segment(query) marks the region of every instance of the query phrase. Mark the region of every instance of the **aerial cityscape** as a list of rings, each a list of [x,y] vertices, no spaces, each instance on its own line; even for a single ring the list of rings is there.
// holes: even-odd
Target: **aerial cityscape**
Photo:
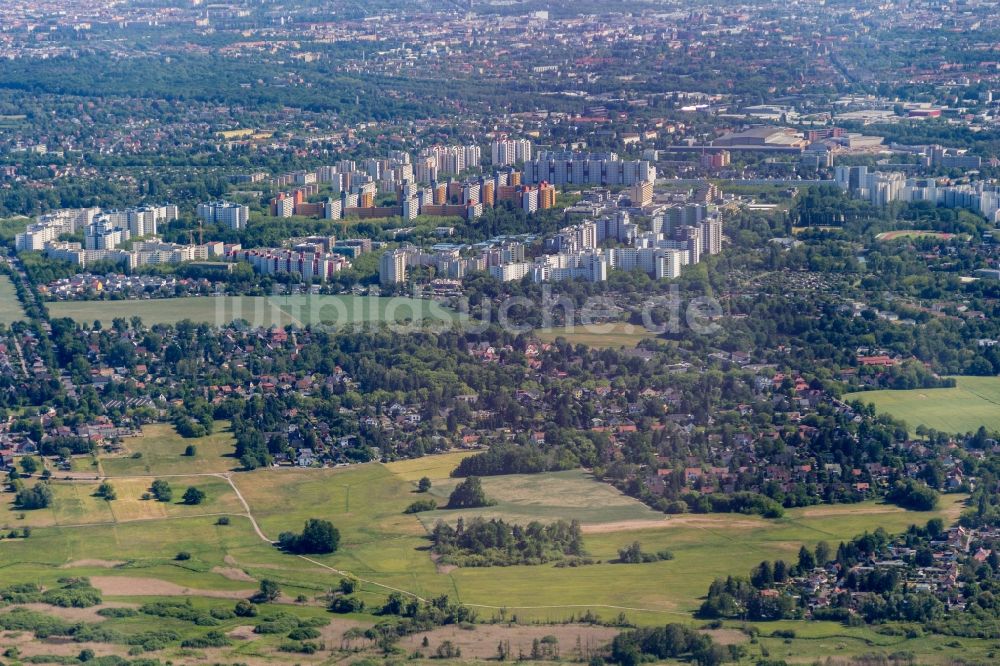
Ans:
[[[365,0],[21,0],[0,4],[0,666],[353,665],[520,663],[881,666],[984,666],[1000,663],[1000,1],[996,0],[613,0]]]

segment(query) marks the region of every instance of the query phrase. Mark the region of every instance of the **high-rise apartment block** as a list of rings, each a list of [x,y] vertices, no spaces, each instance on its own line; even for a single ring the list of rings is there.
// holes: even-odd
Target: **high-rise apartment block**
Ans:
[[[608,185],[631,186],[644,181],[655,182],[656,176],[656,167],[646,160],[623,161],[614,153],[603,153],[589,154],[569,152],[541,152],[535,159],[524,163],[523,182],[527,184],[537,184],[544,181],[559,186],[568,184],[579,185]]]
[[[479,168],[481,161],[481,150],[479,146],[473,145],[466,146],[433,146],[422,150],[419,156],[422,161],[431,157],[439,175],[457,175],[468,169],[474,169]],[[420,179],[419,174],[417,179],[427,183],[431,181]]]
[[[518,140],[504,138],[494,141],[491,145],[491,160],[493,165],[498,166],[507,166],[530,161],[532,159],[533,147],[529,140],[522,139]]]
[[[217,201],[206,203],[200,203],[197,207],[197,217],[205,223],[214,224],[219,224],[229,229],[238,230],[245,228],[249,218],[249,210],[247,206],[225,201]]]
[[[407,252],[404,248],[387,252],[380,257],[379,270],[379,279],[381,284],[386,285],[403,283],[406,279],[407,257]]]

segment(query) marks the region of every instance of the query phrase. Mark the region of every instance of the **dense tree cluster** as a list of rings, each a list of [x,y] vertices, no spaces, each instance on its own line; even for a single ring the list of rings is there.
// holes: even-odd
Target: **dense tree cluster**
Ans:
[[[508,566],[518,564],[538,564],[584,554],[581,529],[577,520],[570,523],[561,520],[547,525],[537,522],[532,522],[525,526],[510,524],[502,520],[475,518],[467,522],[460,518],[455,528],[439,520],[431,534],[432,548],[442,561],[462,566]]]
[[[278,538],[278,547],[287,552],[297,554],[326,554],[335,552],[339,548],[340,538],[340,532],[330,521],[319,519],[308,519],[305,524],[302,533],[282,532]]]
[[[452,509],[462,509],[486,507],[495,503],[486,496],[480,479],[474,476],[470,476],[458,484],[450,494],[447,508]]]
[[[924,483],[912,479],[896,482],[886,496],[886,500],[907,509],[919,511],[930,511],[936,509],[938,502],[938,493]]]
[[[676,659],[691,661],[701,666],[717,666],[725,662],[738,659],[741,652],[738,645],[731,649],[714,643],[710,636],[680,624],[669,624],[662,627],[640,628],[628,631],[618,635],[612,642],[611,651],[611,659],[622,666],[637,666],[645,661],[653,659],[661,660]]]

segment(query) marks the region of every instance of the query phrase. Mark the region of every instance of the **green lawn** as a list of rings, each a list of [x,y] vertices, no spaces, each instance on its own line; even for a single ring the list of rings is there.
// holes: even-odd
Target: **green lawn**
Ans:
[[[920,425],[950,433],[964,433],[977,430],[981,425],[992,431],[1000,430],[1000,377],[958,376],[956,387],[940,389],[919,389],[900,391],[888,390],[852,393],[845,396],[845,400],[859,400],[874,404],[876,408],[906,422],[911,430]]]
[[[635,347],[640,341],[656,337],[656,333],[648,330],[641,326],[621,322],[613,323],[595,324],[591,326],[576,325],[572,327],[556,327],[548,329],[538,329],[533,332],[542,342],[554,342],[556,338],[563,337],[573,344],[583,344],[597,349],[628,347]]]
[[[220,326],[241,319],[258,326],[322,324],[335,326],[372,322],[403,322],[424,319],[451,324],[455,314],[432,301],[407,298],[297,295],[293,296],[256,297],[244,296],[174,298],[170,299],[118,301],[63,301],[47,303],[52,318],[68,317],[82,323],[92,324],[96,319],[106,326],[115,318],[141,317],[146,324],[173,324],[185,319]]]
[[[8,326],[15,322],[24,320],[24,313],[13,284],[7,275],[0,275],[0,323]]]
[[[181,437],[170,424],[155,424],[144,426],[142,436],[124,440],[125,453],[101,458],[100,466],[104,475],[113,477],[158,474],[184,474],[226,472],[239,467],[239,463],[233,456],[235,442],[227,421],[217,421],[214,427],[213,434],[205,437],[188,439]],[[189,444],[195,446],[196,454],[192,457],[182,455]],[[90,459],[82,458],[84,470],[92,469]],[[139,453],[142,457],[132,457]]]

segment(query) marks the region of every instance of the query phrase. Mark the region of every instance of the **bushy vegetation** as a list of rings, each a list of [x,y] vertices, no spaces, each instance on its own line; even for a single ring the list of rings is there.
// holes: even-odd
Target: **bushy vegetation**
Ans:
[[[215,626],[220,623],[207,611],[195,608],[189,600],[179,601],[172,601],[164,600],[145,604],[140,607],[139,611],[144,614],[167,618],[174,618],[190,622],[199,626]]]
[[[631,544],[619,550],[619,562],[627,564],[652,563],[653,562],[671,560],[675,556],[668,550],[660,550],[655,553],[643,552],[640,542],[636,541]]]
[[[287,634],[295,630],[319,627],[328,624],[328,620],[321,618],[300,618],[291,614],[282,612],[262,618],[254,627],[253,632],[259,634]]]
[[[431,511],[437,509],[437,501],[433,499],[426,499],[422,500],[418,500],[410,504],[404,511],[404,513],[409,514]]]
[[[88,578],[59,578],[59,585],[45,590],[33,583],[14,584],[4,588],[0,588],[0,600],[14,604],[22,604],[39,602],[54,606],[65,607],[84,608],[100,605],[102,601],[101,591],[92,586]]]

